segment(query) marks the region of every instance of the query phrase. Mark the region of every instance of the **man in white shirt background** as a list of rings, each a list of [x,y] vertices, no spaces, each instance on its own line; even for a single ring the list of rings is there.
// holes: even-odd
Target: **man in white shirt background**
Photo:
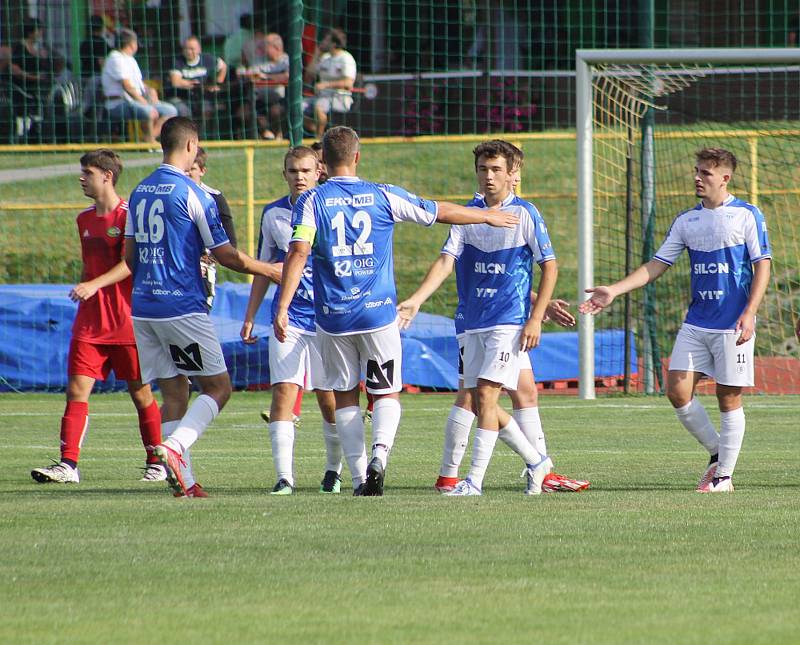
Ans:
[[[146,143],[155,143],[157,137],[160,133],[161,127],[166,120],[177,115],[177,110],[174,105],[160,101],[156,90],[145,85],[140,67],[134,57],[138,49],[138,36],[134,31],[122,28],[118,32],[118,48],[110,53],[104,64],[101,78],[106,110],[111,121],[122,121],[135,120],[140,122]]]
[[[314,83],[314,97],[308,101],[304,111],[306,129],[314,132],[317,139],[321,139],[328,124],[330,112],[345,113],[350,111],[353,102],[352,91],[356,79],[357,69],[355,58],[345,49],[347,42],[347,36],[341,29],[335,28],[325,32],[318,46],[313,59],[304,72],[304,78],[307,83]]]

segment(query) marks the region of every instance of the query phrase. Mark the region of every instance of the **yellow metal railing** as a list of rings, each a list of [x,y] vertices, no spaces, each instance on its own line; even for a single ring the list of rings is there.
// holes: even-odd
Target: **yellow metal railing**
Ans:
[[[656,132],[655,139],[735,138],[746,139],[748,144],[750,173],[749,200],[756,205],[761,195],[800,194],[800,189],[764,190],[759,187],[758,162],[758,142],[761,137],[779,137],[800,136],[800,130],[796,129],[778,130],[711,130]],[[255,198],[255,149],[286,148],[286,141],[247,141],[202,141],[203,147],[210,150],[230,149],[243,150],[245,157],[245,199],[232,199],[228,202],[233,206],[244,206],[251,215],[247,218],[245,247],[250,255],[254,254],[257,235],[252,214],[256,207],[266,205],[271,200]],[[415,137],[378,137],[361,139],[361,144],[365,146],[381,145],[463,143],[475,143],[487,140],[487,135],[434,135]],[[0,145],[0,153],[44,153],[85,152],[96,149],[99,143],[82,144],[56,144]],[[5,202],[0,199],[0,211],[36,211],[75,210],[85,207],[85,202]],[[497,134],[492,136],[507,138],[522,149],[525,142],[558,141],[576,140],[575,132],[537,132],[508,135]],[[575,192],[563,193],[540,191],[524,192],[521,182],[516,193],[528,199],[577,199]],[[128,142],[109,144],[117,151],[146,151],[151,148],[148,144]],[[443,194],[428,196],[433,199],[453,201],[465,201],[471,198],[472,194]],[[616,138],[616,133],[602,133],[595,135],[597,139]],[[624,196],[622,192],[613,196]]]

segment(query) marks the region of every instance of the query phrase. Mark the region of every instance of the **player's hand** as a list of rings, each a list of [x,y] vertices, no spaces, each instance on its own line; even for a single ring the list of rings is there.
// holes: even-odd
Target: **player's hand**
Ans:
[[[754,336],[755,328],[755,315],[745,312],[737,321],[735,327],[735,332],[741,332],[736,342],[737,347],[749,341]]]
[[[412,299],[407,299],[397,305],[398,321],[399,330],[404,330],[409,328],[412,321],[419,311],[420,304]]]
[[[578,312],[585,314],[597,314],[612,303],[616,296],[608,286],[599,286],[593,288],[585,289],[586,293],[592,294],[590,298],[578,306]]]
[[[86,301],[95,295],[98,289],[87,282],[85,283],[81,283],[77,285],[70,291],[69,296],[72,301],[77,302],[84,302]]]
[[[274,335],[277,340],[282,343],[286,340],[288,324],[288,311],[282,310],[278,310],[275,315],[273,322]]]
[[[520,345],[521,351],[528,351],[538,346],[541,339],[542,322],[534,319],[529,319],[523,328],[521,334]]]
[[[252,335],[253,325],[253,321],[246,320],[243,323],[242,327],[240,331],[240,336],[245,344],[253,344],[257,342],[258,338],[257,336]]]
[[[566,309],[570,306],[567,301],[559,299],[552,299],[546,308],[544,321],[551,321],[563,327],[573,327],[576,323],[576,318]]]
[[[486,212],[487,218],[486,223],[492,226],[498,227],[513,228],[519,224],[519,217],[512,212],[494,209],[487,209]]]

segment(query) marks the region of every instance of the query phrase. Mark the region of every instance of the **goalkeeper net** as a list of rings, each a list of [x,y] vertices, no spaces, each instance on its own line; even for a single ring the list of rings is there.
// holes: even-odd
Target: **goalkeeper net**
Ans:
[[[740,163],[728,190],[764,212],[773,249],[772,280],[759,311],[756,346],[756,389],[764,392],[798,392],[799,353],[793,331],[800,277],[798,276],[798,224],[800,224],[800,191],[796,186],[800,167],[800,55],[792,50],[741,50],[728,62],[723,49],[705,60],[703,49],[664,60],[653,50],[584,52],[591,62],[579,63],[579,205],[591,217],[581,229],[583,252],[579,259],[580,291],[592,284],[610,284],[652,258],[675,216],[698,201],[693,194],[694,152],[705,147],[723,147],[733,152]],[[595,320],[584,319],[581,334],[583,396],[594,396],[594,385],[627,391],[662,392],[672,344],[692,296],[688,253],[665,276],[643,289],[632,292]],[[580,65],[585,64],[590,91],[582,92]],[[595,364],[594,354],[614,364]]]

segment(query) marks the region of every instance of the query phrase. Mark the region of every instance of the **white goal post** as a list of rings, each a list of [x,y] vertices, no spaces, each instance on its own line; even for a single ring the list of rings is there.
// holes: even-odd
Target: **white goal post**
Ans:
[[[578,303],[586,299],[585,289],[594,285],[593,184],[593,135],[594,113],[593,79],[596,65],[640,65],[685,65],[690,66],[719,64],[730,65],[768,65],[800,63],[800,48],[769,48],[709,49],[593,49],[576,51],[576,107],[577,165]],[[592,315],[579,315],[579,398],[595,399],[595,338],[594,321]]]

